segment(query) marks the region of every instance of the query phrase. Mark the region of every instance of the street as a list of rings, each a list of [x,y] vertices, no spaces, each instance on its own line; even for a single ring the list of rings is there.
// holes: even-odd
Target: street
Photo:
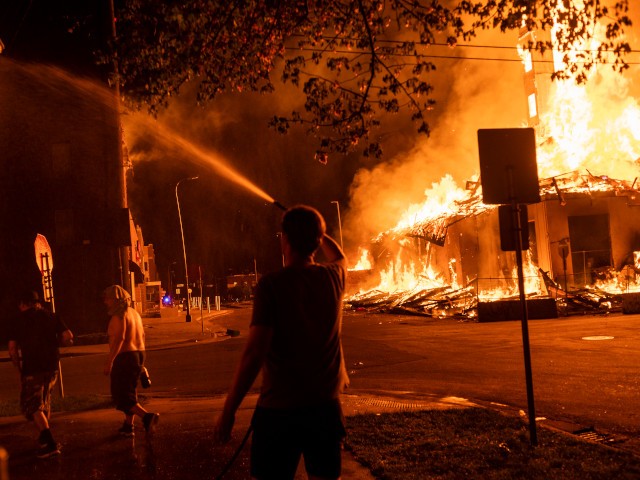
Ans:
[[[520,321],[485,323],[463,322],[452,319],[434,319],[423,317],[345,312],[343,331],[345,358],[351,381],[348,394],[369,393],[410,397],[429,395],[462,397],[474,401],[500,404],[527,411],[527,402]],[[639,396],[637,369],[640,362],[638,315],[611,315],[529,321],[536,416],[593,426],[600,430],[631,435],[637,433]],[[211,396],[223,395],[231,382],[235,367],[246,340],[251,308],[242,308],[225,315],[224,321],[226,327],[240,330],[240,336],[220,341],[148,351],[147,363],[153,380],[152,389],[140,393],[150,397]],[[108,395],[108,381],[101,373],[104,353],[63,358],[65,390],[69,396],[91,394]],[[2,400],[18,397],[17,383],[10,362],[1,362],[0,378],[5,386],[0,395]]]

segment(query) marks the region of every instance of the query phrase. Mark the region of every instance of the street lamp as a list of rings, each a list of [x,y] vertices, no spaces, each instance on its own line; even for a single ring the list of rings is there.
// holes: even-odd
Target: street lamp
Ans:
[[[182,243],[184,260],[185,274],[187,297],[186,318],[186,322],[191,322],[190,307],[190,303],[189,284],[186,251],[185,245],[183,228],[178,193],[178,187],[181,182],[185,181],[198,179],[198,175],[193,177],[185,178],[178,181],[175,187],[175,191],[177,207],[178,211]]]
[[[330,202],[336,204],[337,211],[338,217],[339,228],[340,242],[341,249],[345,250],[344,249],[343,245],[342,228],[341,223],[340,210],[339,201],[332,201]]]

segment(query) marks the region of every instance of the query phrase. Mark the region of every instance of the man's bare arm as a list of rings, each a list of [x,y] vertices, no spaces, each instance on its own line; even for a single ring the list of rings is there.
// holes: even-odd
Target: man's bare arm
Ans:
[[[235,419],[235,414],[242,401],[253,384],[261,368],[267,353],[271,340],[273,331],[270,327],[260,326],[252,326],[249,333],[249,337],[242,356],[230,390],[224,405],[223,411],[216,424],[214,435],[216,440],[225,442],[229,440]]]
[[[323,255],[326,259],[328,263],[340,263],[346,268],[347,261],[343,251],[337,243],[333,238],[326,234],[325,234],[322,239],[319,249]]]

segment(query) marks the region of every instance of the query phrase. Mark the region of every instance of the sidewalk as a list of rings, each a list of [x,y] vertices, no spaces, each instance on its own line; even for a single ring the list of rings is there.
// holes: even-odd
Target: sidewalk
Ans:
[[[228,339],[234,332],[230,331],[225,324],[225,317],[233,311],[232,309],[210,310],[212,311],[191,309],[191,322],[186,322],[186,312],[173,308],[162,308],[160,318],[142,318],[145,329],[146,343],[147,350],[153,350],[197,343],[217,341]]]

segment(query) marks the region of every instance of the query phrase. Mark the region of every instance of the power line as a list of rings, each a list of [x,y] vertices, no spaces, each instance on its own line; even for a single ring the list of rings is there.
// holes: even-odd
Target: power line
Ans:
[[[471,57],[457,56],[437,55],[415,54],[405,54],[401,53],[385,52],[383,56],[404,57],[410,57],[430,59],[461,60],[486,61],[511,62],[515,62],[522,63],[521,59],[496,58],[488,57]],[[325,49],[306,47],[301,48],[292,48],[303,51],[353,55],[368,55],[372,52],[353,50],[333,50],[329,51]],[[538,59],[533,61],[536,63],[541,63],[554,64],[553,60],[546,60]],[[611,61],[598,61],[597,64],[609,65],[615,63]],[[640,65],[640,62],[626,62],[627,65]],[[500,47],[503,48],[512,48],[510,47]]]
[[[420,42],[416,42],[417,45],[426,47],[433,46],[453,48],[479,48],[496,49],[517,50],[517,47],[512,46],[490,45],[461,44],[456,44],[452,46],[446,43],[438,43],[436,42],[428,44]],[[387,43],[402,44],[407,42],[395,40],[380,39],[382,40],[376,40],[381,43]],[[584,53],[597,52],[597,49],[573,49],[570,51]],[[635,50],[631,49],[628,53],[640,53],[640,50]],[[613,52],[616,50],[604,49],[603,52]]]
[[[491,45],[459,44],[451,45],[447,43],[435,42],[431,43],[419,42],[414,42],[398,40],[384,39],[376,39],[375,42],[382,44],[391,44],[402,45],[408,43],[414,43],[418,46],[427,47],[435,46],[433,47],[462,48],[483,48],[488,49],[517,50],[517,46]],[[572,49],[573,52],[581,52],[586,53],[599,51],[596,49]],[[640,50],[631,49],[628,53],[640,53]],[[290,37],[300,37],[307,38],[300,34],[294,34]],[[332,37],[322,37],[322,39],[326,41],[334,39]],[[355,41],[359,39],[355,38],[352,38],[348,37],[344,39]],[[602,52],[614,52],[615,50],[606,49]]]

